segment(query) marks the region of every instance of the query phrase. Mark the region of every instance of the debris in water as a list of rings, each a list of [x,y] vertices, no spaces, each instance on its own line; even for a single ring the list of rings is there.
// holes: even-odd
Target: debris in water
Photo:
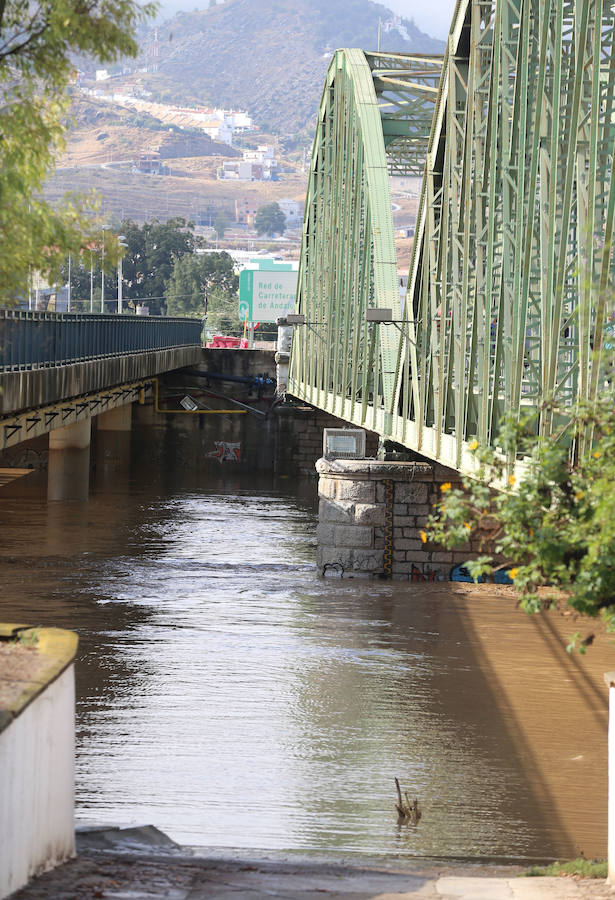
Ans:
[[[402,797],[399,780],[395,776],[395,783],[397,792],[398,800],[396,804],[396,809],[398,813],[398,824],[404,824],[409,823],[417,825],[422,815],[418,805],[418,801],[417,797],[412,804],[409,800],[408,793],[404,791],[405,803]]]

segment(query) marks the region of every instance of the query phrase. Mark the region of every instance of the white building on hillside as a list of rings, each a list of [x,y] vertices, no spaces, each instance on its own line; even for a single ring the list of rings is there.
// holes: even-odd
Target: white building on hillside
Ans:
[[[286,216],[286,227],[293,228],[300,226],[303,221],[304,204],[296,200],[289,198],[284,198],[276,201]]]

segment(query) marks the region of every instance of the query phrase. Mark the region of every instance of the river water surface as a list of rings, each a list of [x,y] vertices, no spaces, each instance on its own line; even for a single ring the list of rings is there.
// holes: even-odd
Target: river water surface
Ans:
[[[201,475],[151,466],[130,476],[98,477],[86,503],[47,502],[44,477],[34,472],[0,492],[3,586],[0,619],[73,628],[81,636],[77,673],[77,817],[80,824],[154,824],[181,843],[200,847],[338,853],[346,855],[544,858],[606,852],[606,693],[601,674],[612,666],[613,647],[600,635],[585,660],[565,654],[566,636],[580,626],[557,614],[532,620],[517,610],[508,588],[429,585],[320,579],[315,568],[315,483],[299,484],[230,473],[221,466]],[[397,826],[394,776],[422,805],[419,827]]]

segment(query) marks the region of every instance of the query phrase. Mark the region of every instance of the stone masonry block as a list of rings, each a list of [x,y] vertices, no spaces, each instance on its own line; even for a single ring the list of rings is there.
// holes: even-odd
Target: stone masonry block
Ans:
[[[406,556],[405,552],[400,550],[394,550],[393,553],[393,558],[394,562],[405,562]]]
[[[406,527],[402,529],[404,539],[405,538],[415,539],[417,538],[418,530],[414,527]],[[422,540],[421,543],[422,545]]]
[[[423,549],[423,551],[406,551],[405,555],[407,562],[418,564],[424,564],[425,562],[426,553]]]
[[[332,547],[336,545],[335,538],[335,525],[323,522],[319,522],[316,531],[317,543],[319,545]]]
[[[339,500],[346,500],[360,503],[375,504],[375,483],[368,481],[361,481],[343,480],[337,480],[335,497]]]
[[[353,568],[355,571],[374,572],[380,572],[383,568],[383,550],[378,550],[364,551],[356,550],[354,556]]]
[[[431,562],[437,562],[452,563],[453,557],[453,553],[445,551],[436,551],[431,554]]]
[[[408,508],[407,504],[398,503],[394,503],[394,507],[393,511],[395,516],[408,516]]]
[[[355,519],[355,507],[353,503],[346,501],[335,501],[321,498],[319,506],[319,518],[320,522],[344,524],[353,524]]]
[[[354,507],[355,524],[360,525],[375,525],[380,526],[384,524],[385,520],[385,511],[384,506],[372,504],[361,504],[357,503]]]
[[[464,564],[472,558],[473,554],[468,551],[453,551],[453,563],[457,565],[458,564]]]
[[[333,566],[338,565],[345,569],[349,569],[352,567],[354,558],[352,550],[346,549],[327,547],[318,547],[317,552],[317,567],[321,570],[326,566]]]
[[[357,526],[335,525],[334,544],[338,547],[371,548],[373,540],[373,529],[368,526]]]
[[[420,550],[422,546],[422,542],[418,539],[414,540],[406,539],[401,539],[395,541],[394,545],[395,549],[404,550]]]
[[[423,504],[427,502],[428,490],[428,485],[425,483],[408,483],[404,484],[397,484],[395,490],[395,499],[396,503]]]
[[[402,574],[409,575],[412,570],[412,564],[405,561],[401,561],[399,562],[394,562],[392,568],[393,574]]]
[[[377,503],[385,503],[385,490],[384,485],[379,481],[376,485],[376,496],[375,498]]]
[[[404,528],[415,525],[415,516],[395,516],[394,519],[394,523],[396,527]]]
[[[336,493],[336,484],[335,480],[328,478],[320,477],[318,489],[319,496],[326,499],[335,499]]]

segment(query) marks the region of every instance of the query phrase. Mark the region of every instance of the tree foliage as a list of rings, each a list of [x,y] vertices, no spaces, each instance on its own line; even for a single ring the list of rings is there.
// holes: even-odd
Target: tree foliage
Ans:
[[[180,217],[174,217],[163,223],[155,220],[140,226],[129,220],[125,220],[120,224],[121,232],[126,238],[127,247],[123,265],[123,275],[125,283],[125,296],[130,299],[148,301],[151,309],[155,309],[164,304],[166,285],[172,274],[175,262],[187,254],[192,255],[199,243],[193,234],[194,224]]]
[[[174,217],[163,223],[156,220],[140,225],[131,220],[124,220],[115,226],[117,234],[107,229],[104,239],[105,253],[104,260],[106,272],[105,283],[105,303],[114,303],[117,296],[117,276],[118,236],[124,237],[126,246],[123,252],[122,270],[123,296],[129,306],[142,302],[149,306],[151,313],[160,313],[165,307],[166,284],[173,273],[175,262],[187,255],[191,256],[200,242],[193,235],[193,224],[180,217]],[[95,299],[94,308],[98,311],[100,307],[100,295],[103,237],[99,230],[94,250],[85,250],[81,260],[74,260],[71,269],[71,287],[76,309],[80,305],[89,309],[90,285],[90,265],[94,269]],[[68,266],[65,258],[60,274],[65,283],[68,279]]]
[[[175,259],[172,274],[166,285],[167,310],[170,315],[203,317],[205,310],[205,297],[207,299],[208,325],[211,329],[211,320],[216,320],[222,306],[225,319],[231,318],[233,323],[226,326],[235,330],[239,327],[237,290],[238,286],[238,278],[234,271],[233,260],[227,252],[186,255]]]
[[[65,93],[74,67],[73,53],[92,54],[100,61],[110,62],[124,55],[135,55],[137,48],[132,34],[136,25],[155,10],[153,4],[142,5],[133,0],[38,0],[35,4],[21,0],[0,0],[0,277],[4,290],[3,302],[25,290],[30,271],[37,270],[54,277],[69,250],[77,254],[84,250],[91,238],[86,217],[87,205],[68,197],[62,211],[56,211],[40,197],[43,183],[63,145],[63,123],[68,101]]]
[[[255,227],[258,234],[272,235],[277,234],[283,234],[286,226],[286,216],[276,201],[262,206],[258,209],[255,218]]]
[[[532,416],[521,422],[508,419],[498,439],[500,450],[472,445],[478,464],[477,478],[464,478],[462,490],[443,490],[441,500],[422,537],[452,548],[471,541],[481,547],[482,555],[468,566],[474,578],[493,571],[497,565],[507,564],[524,609],[532,613],[541,609],[549,593],[538,590],[549,586],[559,589],[572,609],[591,616],[602,615],[610,629],[615,629],[615,426],[615,392],[608,387],[596,404],[576,410],[565,433],[569,440],[537,440]],[[517,485],[508,462],[516,457],[524,460],[525,473]],[[539,414],[558,415],[558,410],[546,403]]]

